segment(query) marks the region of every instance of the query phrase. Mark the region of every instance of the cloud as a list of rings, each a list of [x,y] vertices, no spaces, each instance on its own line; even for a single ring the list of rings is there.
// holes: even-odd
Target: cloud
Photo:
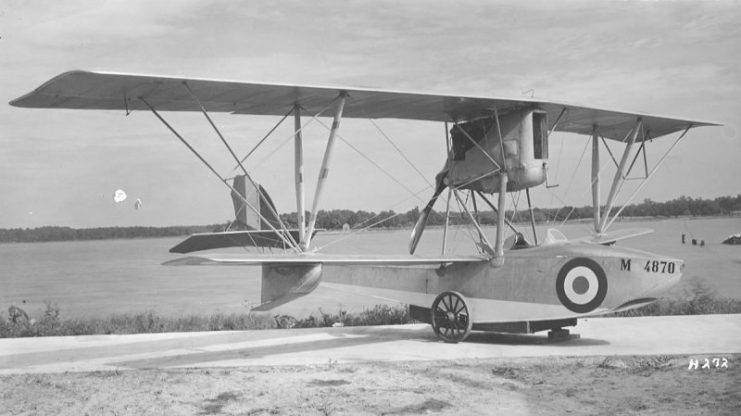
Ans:
[[[560,2],[466,1],[456,3],[420,1],[279,1],[275,2],[191,1],[5,1],[1,15],[0,96],[6,103],[60,72],[75,68],[273,82],[373,86],[382,88],[460,94],[522,97],[522,92],[534,88],[536,97],[586,105],[715,120],[739,127],[741,74],[741,9],[736,2]],[[0,193],[24,209],[0,217],[9,226],[26,220],[28,206],[38,206],[39,196],[63,187],[73,202],[106,185],[105,177],[126,178],[156,193],[161,210],[146,219],[153,224],[222,221],[230,202],[222,186],[153,118],[142,112],[125,118],[120,112],[46,111],[0,107],[2,160]],[[345,145],[339,143],[323,207],[381,210],[409,196]],[[718,193],[737,192],[733,181],[717,181],[701,165],[712,159],[719,175],[730,178],[741,176],[739,140],[694,147],[693,137],[715,134],[709,128],[687,139],[691,146],[665,167],[674,175],[657,179],[657,187],[670,198],[696,189]],[[444,156],[441,125],[386,121],[381,124],[430,179],[440,169]],[[367,122],[346,120],[341,133],[395,175],[412,182],[419,179],[416,173],[391,156],[391,151]],[[231,163],[213,133],[198,115],[165,115],[220,169],[231,170]],[[282,191],[291,180],[291,148],[287,145],[266,162],[260,176],[282,209],[293,209],[293,193]],[[245,152],[277,121],[269,118],[218,116],[217,121],[240,152]],[[307,132],[307,180],[315,177],[326,140],[326,131],[319,128]],[[106,225],[111,217],[71,213],[56,222],[74,220],[77,225]],[[580,150],[568,144],[560,164],[575,166]],[[290,133],[290,128],[274,138],[256,157],[261,160]],[[52,187],[47,179],[52,171],[61,180]],[[404,210],[418,204],[413,200],[398,208]],[[183,185],[193,193],[183,195]]]

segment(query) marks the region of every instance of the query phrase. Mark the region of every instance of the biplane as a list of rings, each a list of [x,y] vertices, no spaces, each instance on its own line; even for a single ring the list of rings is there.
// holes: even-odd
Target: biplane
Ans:
[[[99,72],[73,71],[58,75],[31,92],[9,103],[20,108],[83,109],[151,112],[179,140],[231,191],[236,219],[226,231],[192,235],[170,251],[181,253],[234,246],[272,248],[266,251],[184,257],[164,263],[171,265],[241,265],[262,267],[261,304],[253,309],[266,311],[311,293],[321,283],[352,287],[409,305],[413,318],[430,324],[438,337],[447,342],[460,342],[473,331],[569,333],[564,328],[576,325],[577,319],[639,307],[655,301],[660,293],[680,280],[684,261],[616,245],[617,241],[651,231],[647,230],[608,230],[623,210],[617,207],[616,196],[641,157],[646,176],[628,199],[636,195],[690,129],[714,123],[584,107],[541,100],[449,95],[362,88],[304,86]],[[422,120],[444,124],[447,158],[432,186],[432,196],[412,229],[408,254],[386,256],[325,254],[313,245],[319,208],[343,118]],[[555,131],[591,137],[591,183],[594,234],[588,238],[568,240],[557,230],[549,230],[543,242],[537,239],[528,189],[546,184],[550,136]],[[297,227],[289,229],[279,215],[275,204],[209,116],[214,112],[282,117],[261,143],[287,118],[294,119],[294,185]],[[436,200],[448,190],[447,214],[451,199],[458,202],[470,222],[478,251],[469,255],[448,255],[445,248],[446,220],[441,256],[414,255]],[[202,113],[242,172],[231,181],[220,174],[161,114],[168,111]],[[305,201],[303,133],[307,124],[316,121],[326,126],[328,135],[310,210]],[[532,230],[531,241],[506,216],[506,195],[524,190],[527,196]],[[650,170],[645,149],[652,140],[672,135],[677,137]],[[489,237],[478,221],[476,198],[496,213],[496,234]],[[611,161],[616,169],[604,202],[600,191],[603,167]],[[325,112],[331,112],[331,126],[320,121]],[[607,141],[623,148],[622,155],[612,151]],[[611,157],[601,162],[602,147]]]

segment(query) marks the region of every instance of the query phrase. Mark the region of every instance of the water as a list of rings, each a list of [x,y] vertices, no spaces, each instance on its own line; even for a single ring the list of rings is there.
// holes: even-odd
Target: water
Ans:
[[[34,314],[43,309],[45,300],[56,302],[61,308],[63,317],[106,316],[114,313],[152,311],[171,316],[193,313],[245,312],[249,306],[260,302],[260,268],[237,266],[165,267],[161,263],[181,256],[167,252],[182,238],[151,239],[7,244],[0,245],[0,311],[5,311],[12,303]],[[741,218],[713,218],[709,219],[675,219],[655,221],[633,221],[616,224],[614,228],[654,228],[655,233],[623,241],[618,244],[685,259],[686,264],[684,279],[701,278],[722,296],[741,298],[741,246],[729,246],[719,243],[730,234],[741,232]],[[326,252],[344,254],[385,254],[398,255],[406,253],[410,230],[396,230],[361,233],[327,246]],[[276,313],[304,315],[322,308],[335,313],[340,307],[355,311],[384,302],[358,294],[342,293],[321,287],[311,295],[280,308]],[[418,248],[418,254],[425,256],[440,255],[442,229],[427,229]],[[452,253],[469,254],[475,250],[464,229],[450,230],[448,249]],[[572,239],[589,234],[589,224],[568,224],[559,229]],[[345,236],[337,232],[317,235],[316,246],[322,246]],[[691,238],[705,241],[704,247],[690,245]],[[687,244],[681,245],[681,233],[687,234]],[[538,227],[538,233],[541,240],[546,227]],[[493,241],[493,228],[488,233]]]

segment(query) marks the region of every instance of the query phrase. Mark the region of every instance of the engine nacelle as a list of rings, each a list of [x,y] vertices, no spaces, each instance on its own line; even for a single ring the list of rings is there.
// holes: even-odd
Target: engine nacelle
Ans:
[[[508,174],[507,191],[514,191],[542,184],[546,178],[546,165],[548,157],[548,134],[547,113],[537,109],[526,109],[499,116],[500,128],[494,116],[461,123],[451,129],[452,147],[448,164],[441,174],[446,175],[443,179],[447,185],[489,193],[499,193],[500,172],[493,173],[499,167]],[[502,139],[500,144],[500,129]]]

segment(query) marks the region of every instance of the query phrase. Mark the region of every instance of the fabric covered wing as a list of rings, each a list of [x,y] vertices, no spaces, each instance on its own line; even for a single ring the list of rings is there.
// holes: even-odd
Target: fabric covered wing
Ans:
[[[20,107],[117,110],[149,110],[139,98],[143,98],[160,111],[201,111],[197,104],[191,97],[184,84],[188,86],[209,111],[257,115],[285,115],[297,103],[306,113],[316,114],[327,107],[342,91],[348,94],[343,116],[353,118],[387,118],[434,121],[468,120],[493,114],[494,107],[501,114],[525,108],[537,107],[548,112],[552,124],[563,110],[567,111],[555,130],[589,135],[596,124],[604,137],[622,140],[640,116],[653,138],[683,130],[691,126],[714,125],[713,123],[597,109],[546,101],[432,94],[360,88],[304,86],[112,73],[77,71],[71,71],[56,76],[32,92],[12,101],[11,105]]]
[[[391,256],[385,257],[343,256],[323,255],[319,254],[297,255],[251,255],[253,256],[220,254],[211,256],[190,256],[167,261],[163,265],[175,266],[192,265],[217,265],[236,266],[245,265],[249,266],[270,265],[295,265],[320,264],[343,265],[392,266],[435,265],[459,263],[487,262],[487,258],[475,256],[444,258],[397,257]]]

